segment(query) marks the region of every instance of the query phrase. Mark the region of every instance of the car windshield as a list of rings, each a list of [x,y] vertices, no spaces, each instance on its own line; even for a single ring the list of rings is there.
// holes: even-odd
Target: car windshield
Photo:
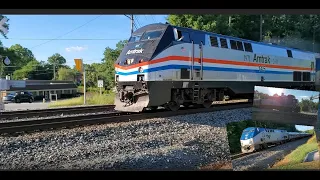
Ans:
[[[145,32],[141,38],[140,40],[146,40],[159,38],[162,34],[163,31],[162,30],[160,31],[153,31]]]

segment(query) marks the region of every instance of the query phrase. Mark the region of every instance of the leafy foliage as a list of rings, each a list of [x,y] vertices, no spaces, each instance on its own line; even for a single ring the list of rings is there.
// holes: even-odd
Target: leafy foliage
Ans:
[[[73,81],[75,81],[76,75],[77,72],[73,69],[68,68],[64,67],[61,67],[58,71],[58,80]]]
[[[8,22],[2,25],[2,26],[9,30],[9,23],[8,25],[9,19],[7,17],[0,14],[0,20],[1,20],[6,17],[8,20],[6,21]],[[7,37],[2,30],[0,30],[0,33],[3,37],[7,38]],[[1,41],[0,44],[1,46]]]
[[[313,49],[319,51],[320,47],[319,43],[320,39],[319,30],[320,15],[262,15],[262,31],[263,41],[291,47],[300,48],[300,49],[312,51]],[[260,41],[260,15],[168,15],[167,20],[170,24],[184,27],[188,27],[201,30],[248,39],[256,41]],[[311,43],[315,40],[315,46]]]

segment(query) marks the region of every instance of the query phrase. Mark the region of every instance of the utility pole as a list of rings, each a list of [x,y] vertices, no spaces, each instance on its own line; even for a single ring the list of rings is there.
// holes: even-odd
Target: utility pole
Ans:
[[[132,35],[134,28],[133,30],[134,24],[134,17],[132,13],[130,16],[125,14],[125,16],[129,18],[131,22],[131,35]]]
[[[55,67],[55,63],[53,63],[53,72],[54,78],[52,79],[56,80],[56,76]]]
[[[228,21],[228,26],[231,27],[231,16],[229,16],[229,21],[228,19],[229,23]]]
[[[132,13],[130,17],[131,23],[131,36],[133,33],[134,19],[133,14]]]
[[[313,29],[313,52],[315,52],[315,26]]]
[[[84,85],[84,106],[86,103],[86,74],[85,65],[83,65],[83,79],[84,83],[83,81]]]
[[[263,22],[262,15],[260,15],[260,41],[263,41],[262,34],[262,26]]]

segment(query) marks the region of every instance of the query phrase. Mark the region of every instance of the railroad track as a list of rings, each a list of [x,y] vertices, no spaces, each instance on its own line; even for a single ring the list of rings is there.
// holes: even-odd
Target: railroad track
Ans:
[[[253,152],[249,153],[240,153],[231,155],[231,159],[233,160],[243,157],[256,153],[257,152]]]
[[[99,114],[87,115],[68,117],[58,117],[47,119],[34,120],[18,121],[12,121],[4,122],[0,123],[0,134],[9,134],[23,132],[23,133],[36,131],[41,130],[46,130],[59,128],[80,126],[83,125],[89,125],[107,123],[125,122],[153,118],[157,118],[173,116],[200,113],[233,109],[237,109],[241,108],[252,107],[252,103],[247,101],[241,101],[237,102],[228,102],[214,105],[210,108],[181,108],[181,110],[174,112],[161,109],[154,111],[148,111],[141,113],[114,112],[112,112],[105,114]]]
[[[75,107],[57,108],[47,109],[33,110],[13,111],[8,111],[0,112],[0,120],[19,119],[23,118],[42,117],[54,116],[63,114],[64,115],[76,114],[87,113],[91,113],[107,111],[114,110],[115,105],[100,105],[96,106],[85,106]]]

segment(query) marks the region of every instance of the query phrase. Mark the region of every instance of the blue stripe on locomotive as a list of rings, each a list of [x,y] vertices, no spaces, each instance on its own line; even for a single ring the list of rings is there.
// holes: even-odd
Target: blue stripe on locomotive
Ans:
[[[215,71],[234,72],[242,72],[253,73],[257,73],[262,74],[260,73],[271,74],[293,74],[293,72],[277,71],[271,70],[267,70],[263,72],[259,71],[260,70],[246,69],[231,68],[217,67],[208,67],[204,66],[203,69],[203,70],[210,71]],[[175,69],[179,69],[183,68],[190,69],[190,66],[188,65],[166,65],[164,66],[156,67],[154,68],[144,69],[142,73],[153,72],[164,70]],[[117,71],[116,74],[121,75],[130,75],[141,74],[141,73],[137,71],[127,72],[121,72]],[[200,66],[193,66],[196,68],[200,68]],[[311,73],[311,75],[314,75],[316,73]]]

